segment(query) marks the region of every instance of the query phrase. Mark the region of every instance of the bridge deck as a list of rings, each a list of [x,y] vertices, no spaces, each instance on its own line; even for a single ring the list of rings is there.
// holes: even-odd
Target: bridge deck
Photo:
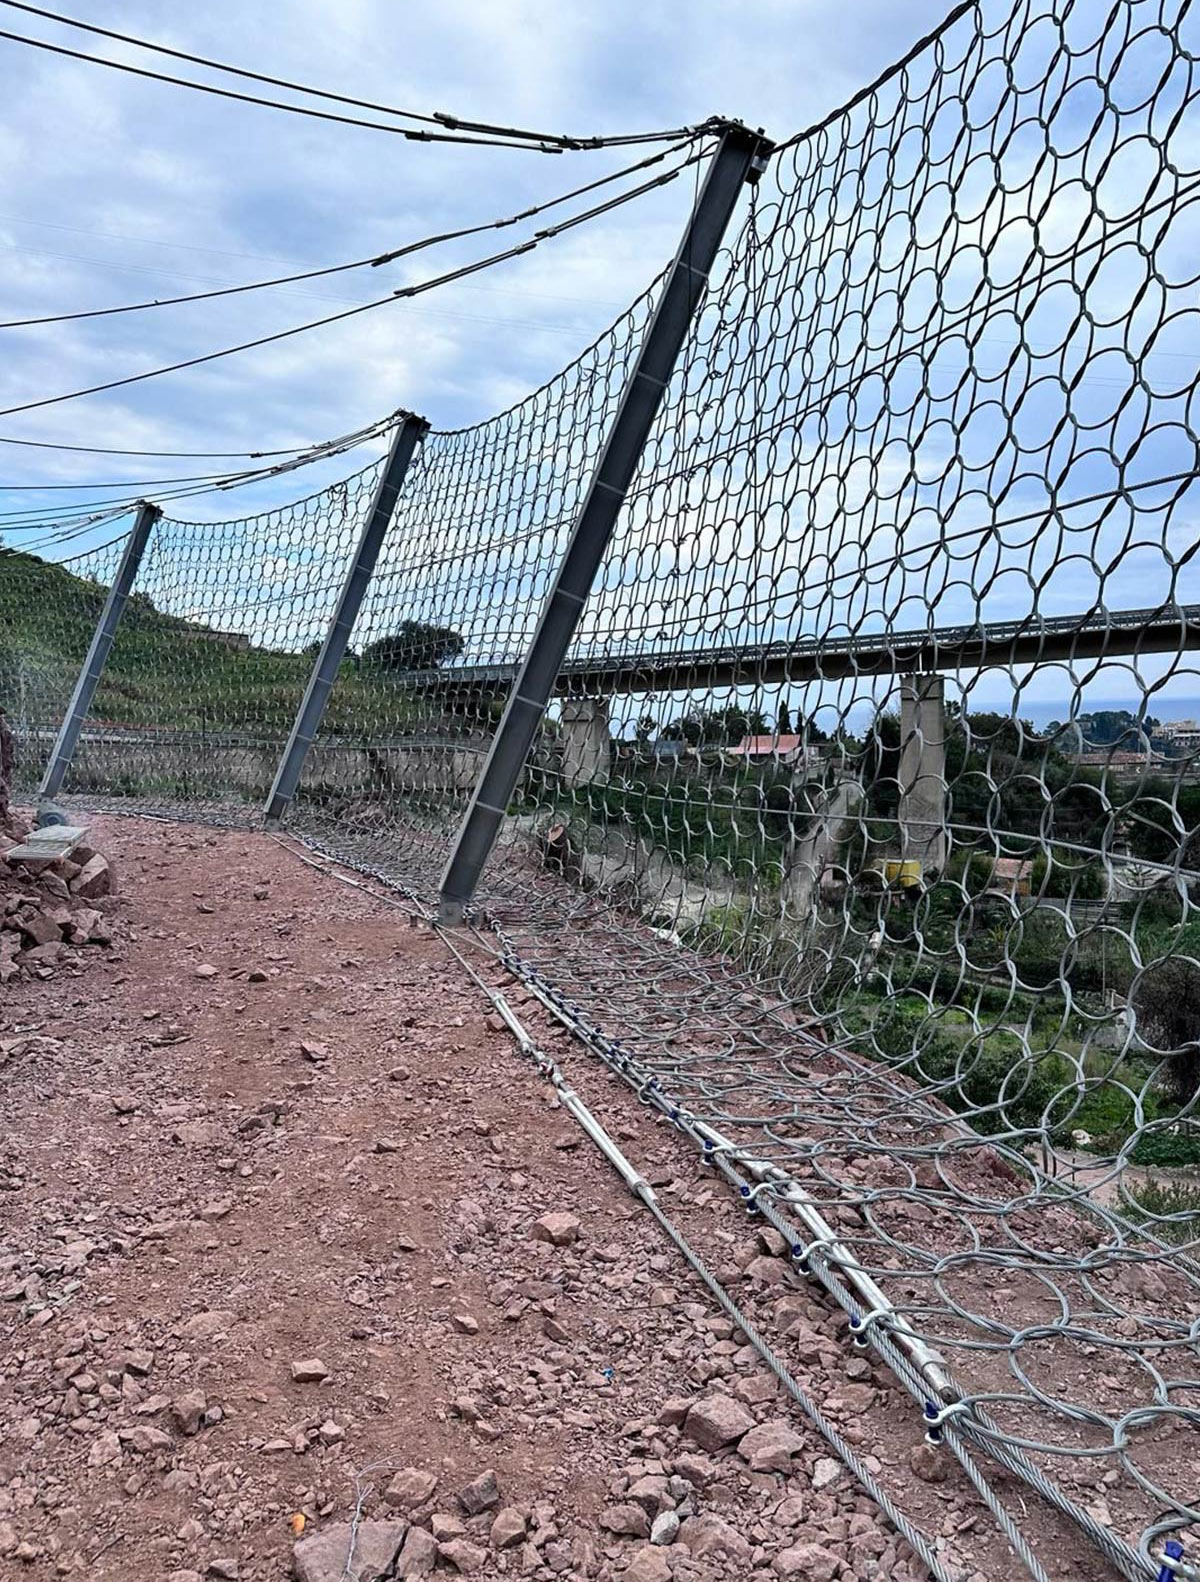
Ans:
[[[568,658],[555,684],[558,693],[633,693],[880,676],[921,672],[971,670],[1200,649],[1200,604],[1109,612],[1093,618],[1065,617],[938,629],[834,634],[759,645],[595,653]],[[511,682],[519,669],[518,661],[498,661],[410,673],[397,679],[405,689],[472,688]]]

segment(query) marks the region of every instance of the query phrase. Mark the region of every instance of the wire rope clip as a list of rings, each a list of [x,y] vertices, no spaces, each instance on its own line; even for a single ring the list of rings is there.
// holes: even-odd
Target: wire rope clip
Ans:
[[[746,1205],[748,1215],[754,1215],[762,1212],[757,1201],[760,1194],[765,1191],[770,1192],[774,1190],[773,1183],[763,1180],[752,1186],[745,1184],[740,1187],[740,1194]]]
[[[940,1445],[942,1441],[942,1424],[949,1419],[966,1411],[966,1402],[958,1401],[940,1405],[930,1399],[924,1402],[923,1415],[926,1426],[926,1442],[932,1445]]]
[[[874,1308],[860,1316],[851,1315],[849,1321],[853,1342],[857,1349],[866,1349],[869,1343],[869,1332],[872,1326],[883,1318],[890,1316],[888,1308]]]

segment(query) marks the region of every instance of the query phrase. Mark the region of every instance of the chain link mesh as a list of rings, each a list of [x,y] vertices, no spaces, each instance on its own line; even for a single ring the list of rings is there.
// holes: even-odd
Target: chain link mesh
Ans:
[[[1196,387],[1200,365],[1200,23],[1184,2],[961,7],[926,48],[836,116],[783,145],[718,269],[661,412],[477,903],[476,926],[595,1051],[692,1136],[773,1223],[928,1415],[951,1409],[944,1437],[987,1464],[1018,1528],[1022,1479],[1127,1576],[1154,1576],[1158,1538],[1200,1520],[1195,1487],[1200,1335],[1200,724]],[[490,423],[429,438],[409,477],[290,820],[317,844],[431,898],[652,309],[649,293],[570,369]],[[236,524],[159,527],[138,586],[150,604],[119,635],[71,783],[182,809],[250,810],[266,789],[362,518],[372,471],[299,507]],[[1091,1555],[1060,1530],[1033,1545],[1054,1577],[1094,1576]]]

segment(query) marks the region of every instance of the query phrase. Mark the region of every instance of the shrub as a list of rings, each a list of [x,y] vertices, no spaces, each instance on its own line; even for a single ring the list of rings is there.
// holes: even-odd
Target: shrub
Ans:
[[[1139,1165],[1168,1167],[1200,1165],[1200,1136],[1190,1127],[1185,1127],[1178,1131],[1163,1130],[1147,1131],[1139,1137],[1130,1156],[1133,1162]]]
[[[1138,981],[1131,999],[1144,1042],[1166,1053],[1167,1063],[1164,1084],[1173,1097],[1183,1104],[1190,1102],[1200,1088],[1200,966],[1187,957],[1173,956],[1152,963]]]
[[[1181,1244],[1192,1241],[1200,1235],[1200,1182],[1182,1181],[1164,1183],[1150,1177],[1146,1182],[1128,1187],[1129,1194],[1146,1216],[1160,1216],[1183,1215],[1187,1217],[1171,1223],[1154,1223],[1148,1227],[1161,1239]]]
[[[1010,938],[1010,950],[1022,984],[1032,988],[1044,988],[1058,983],[1064,974],[1064,958],[1069,942],[1069,935],[1061,913],[1045,910],[1026,913],[1022,919],[1019,943]]]
[[[402,672],[435,669],[461,654],[465,647],[465,639],[452,628],[406,619],[398,624],[396,631],[365,646],[362,651],[362,663],[387,671]]]
[[[1090,899],[1103,899],[1108,892],[1108,875],[1104,862],[1098,859],[1087,859],[1080,854],[1053,847],[1049,852],[1040,852],[1034,859],[1031,876],[1031,893],[1056,898]]]
[[[958,855],[951,861],[947,876],[957,879],[971,897],[983,894],[991,884],[994,872],[994,858],[984,853],[976,852]]]

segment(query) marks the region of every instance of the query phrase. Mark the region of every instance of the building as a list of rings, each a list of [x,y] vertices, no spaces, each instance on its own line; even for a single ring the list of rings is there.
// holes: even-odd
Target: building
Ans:
[[[1183,753],[1192,753],[1200,751],[1200,723],[1193,719],[1163,722],[1156,732],[1157,736],[1169,743],[1174,750]]]
[[[805,742],[801,734],[774,734],[745,736],[738,745],[728,750],[730,758],[759,764],[773,762],[790,766],[803,766],[806,762]]]
[[[1160,760],[1152,759],[1150,754],[1131,750],[1111,749],[1090,749],[1076,755],[1076,762],[1082,766],[1105,769],[1143,769]]]
[[[988,890],[1010,896],[1030,896],[1033,862],[1027,858],[995,857],[992,861],[992,870]]]

